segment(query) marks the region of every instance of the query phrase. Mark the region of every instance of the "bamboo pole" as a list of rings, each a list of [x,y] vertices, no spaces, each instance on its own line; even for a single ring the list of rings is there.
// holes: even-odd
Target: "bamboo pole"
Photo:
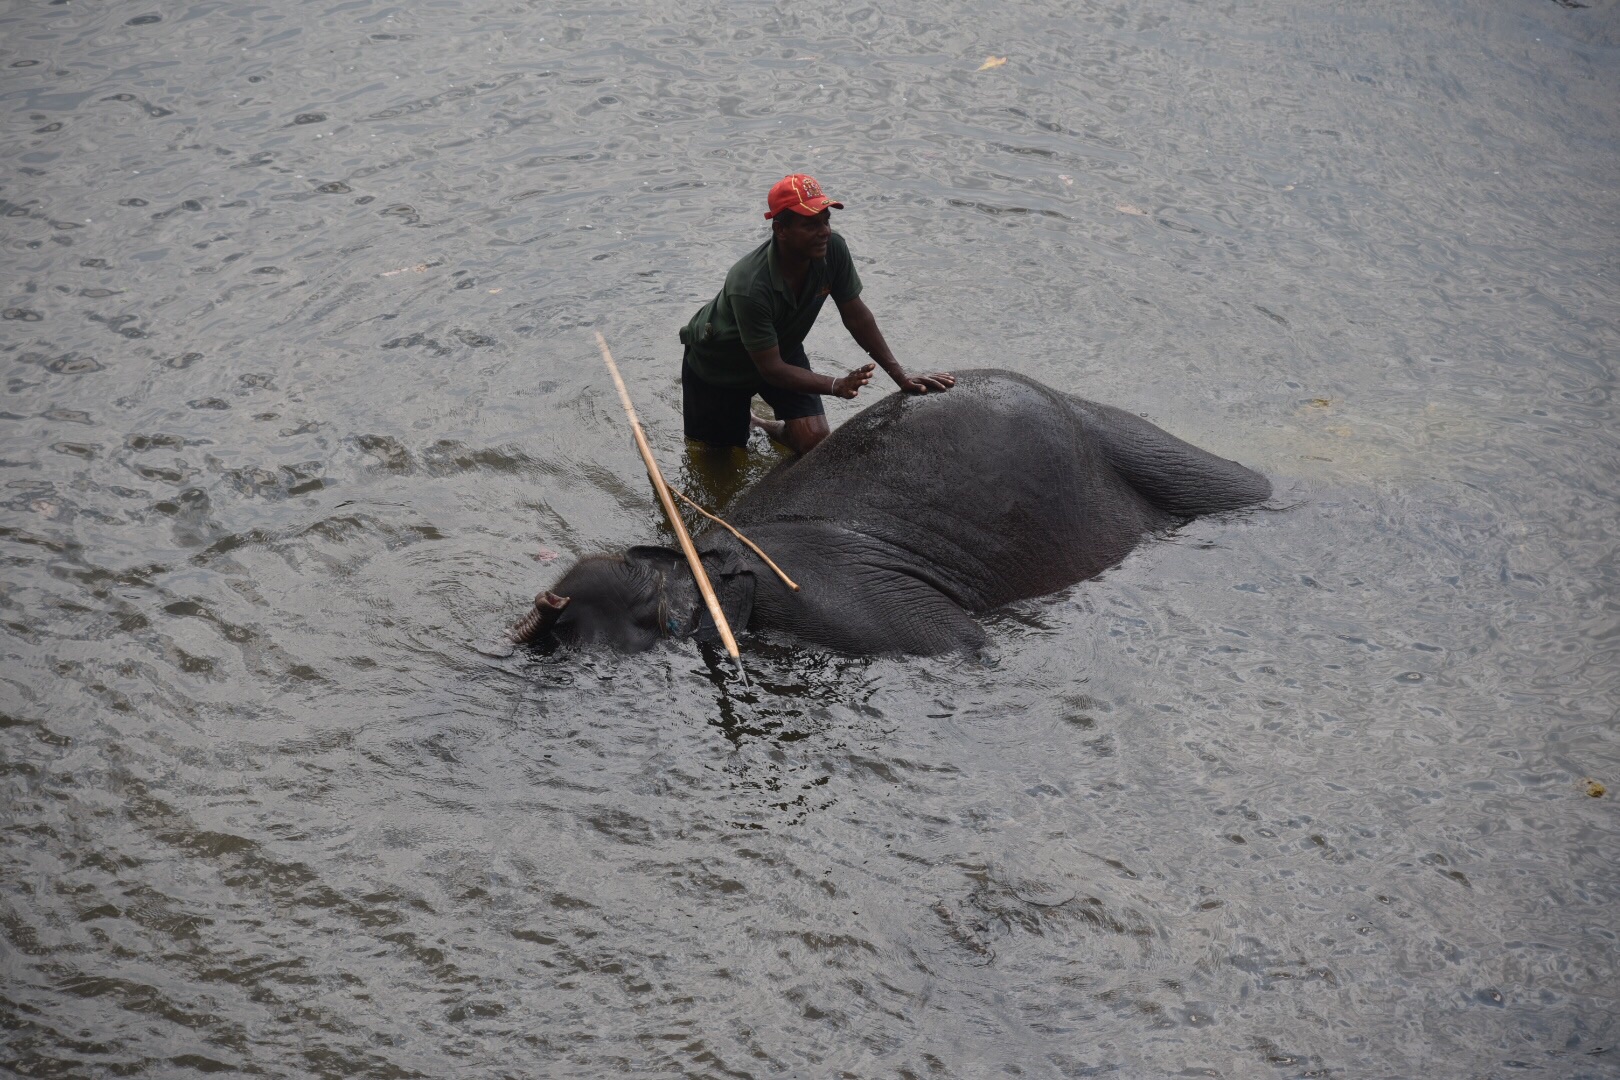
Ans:
[[[800,586],[796,583],[760,548],[756,544],[727,522],[718,516],[708,511],[691,499],[678,489],[670,488],[671,492],[704,517],[722,526],[763,560],[792,591],[800,591]]]
[[[631,426],[634,438],[656,493],[694,575],[708,610],[715,623],[728,654],[741,667],[739,648],[704,567],[680,516],[647,442],[626,387],[603,335],[598,331],[596,337],[604,361],[612,377]]]

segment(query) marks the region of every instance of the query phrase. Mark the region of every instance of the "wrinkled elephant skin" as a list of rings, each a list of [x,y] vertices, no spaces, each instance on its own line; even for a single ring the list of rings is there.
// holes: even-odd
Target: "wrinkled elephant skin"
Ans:
[[[974,615],[1082,581],[1121,561],[1143,538],[1194,516],[1256,505],[1269,497],[1272,485],[1260,474],[1187,444],[1131,413],[1077,398],[1008,371],[961,371],[955,390],[923,395],[892,394],[856,415],[804,457],[781,465],[734,502],[726,516],[803,587],[795,594],[730,534],[716,527],[694,537],[732,627],[779,634],[839,652],[933,654],[976,647],[984,638]],[[692,577],[678,553],[662,548],[632,548],[623,555],[584,558],[539,599],[513,638],[535,643],[604,644],[633,652],[664,638],[713,633]]]

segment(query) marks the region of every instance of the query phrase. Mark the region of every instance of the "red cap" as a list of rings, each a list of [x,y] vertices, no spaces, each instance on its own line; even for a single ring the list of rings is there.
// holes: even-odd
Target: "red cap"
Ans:
[[[790,174],[772,186],[768,196],[769,211],[763,216],[770,219],[789,209],[804,216],[815,216],[828,207],[843,209],[843,203],[833,201],[826,195],[813,177],[803,174]]]

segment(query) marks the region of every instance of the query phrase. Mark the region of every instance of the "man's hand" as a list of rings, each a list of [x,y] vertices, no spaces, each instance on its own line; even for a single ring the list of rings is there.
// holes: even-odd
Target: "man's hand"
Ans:
[[[869,363],[864,366],[832,381],[831,395],[846,399],[853,399],[858,394],[859,390],[870,382],[876,364]]]
[[[896,380],[901,392],[921,394],[932,390],[942,392],[953,388],[956,381],[953,375],[946,373],[934,373],[924,376],[905,376]]]

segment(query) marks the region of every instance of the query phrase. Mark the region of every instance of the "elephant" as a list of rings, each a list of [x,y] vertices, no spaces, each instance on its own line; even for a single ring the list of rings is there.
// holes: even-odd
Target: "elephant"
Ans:
[[[712,526],[692,538],[731,627],[840,653],[933,655],[979,648],[987,639],[975,615],[1066,587],[1118,564],[1144,538],[1201,515],[1253,506],[1270,498],[1272,488],[1265,476],[1184,442],[1132,413],[1076,397],[1009,370],[960,371],[955,389],[924,394],[894,393],[858,413],[807,454],[779,465],[733,501],[726,518],[802,586],[794,592],[728,532]],[[622,554],[585,556],[536,600],[533,608],[508,634],[514,644],[600,646],[634,653],[667,638],[711,637],[715,629],[682,554],[663,547],[632,547]]]

